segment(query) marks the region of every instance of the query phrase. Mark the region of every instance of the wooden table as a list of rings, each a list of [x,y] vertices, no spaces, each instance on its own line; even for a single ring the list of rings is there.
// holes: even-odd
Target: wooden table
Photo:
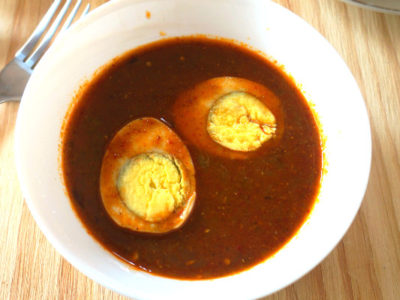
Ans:
[[[345,237],[324,261],[300,280],[266,299],[400,299],[400,16],[385,15],[350,6],[335,0],[274,0],[302,17],[326,37],[343,57],[353,73],[365,98],[371,122],[373,149],[371,174],[366,194],[360,211]],[[13,141],[18,103],[7,103],[0,106],[0,299],[127,299],[93,282],[76,270],[58,254],[45,238],[36,225],[23,199],[17,179],[14,161]],[[0,68],[7,63],[29,35],[49,6],[52,0],[0,0]],[[106,1],[92,0],[92,5],[96,6]]]

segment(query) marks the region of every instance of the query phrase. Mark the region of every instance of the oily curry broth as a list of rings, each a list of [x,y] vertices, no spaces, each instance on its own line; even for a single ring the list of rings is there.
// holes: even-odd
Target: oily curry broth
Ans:
[[[260,56],[242,47],[226,42],[196,37],[165,40],[133,51],[115,60],[83,88],[67,122],[63,138],[62,163],[67,189],[74,208],[89,232],[105,247],[122,259],[141,269],[164,276],[190,279],[218,277],[234,273],[251,267],[274,253],[290,239],[302,224],[312,208],[319,188],[322,159],[319,132],[312,114],[303,97],[291,80],[276,67]],[[178,230],[164,235],[150,235],[132,232],[116,225],[104,210],[99,190],[99,177],[102,160],[107,145],[117,131],[128,122],[141,117],[153,117],[163,121],[180,134],[174,126],[171,109],[177,96],[188,88],[202,81],[219,76],[233,76],[245,78],[262,84],[274,92],[281,100],[284,113],[285,131],[277,146],[268,149],[261,147],[254,156],[244,160],[232,160],[211,155],[186,142],[194,163],[196,173],[197,197],[194,210],[185,225]]]

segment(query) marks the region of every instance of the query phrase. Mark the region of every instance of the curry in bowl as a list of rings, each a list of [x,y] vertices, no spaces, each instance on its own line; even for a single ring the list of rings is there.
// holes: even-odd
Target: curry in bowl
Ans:
[[[182,279],[205,279],[225,276],[245,270],[263,261],[272,255],[293,237],[304,222],[312,209],[319,191],[322,166],[322,154],[320,133],[312,111],[304,97],[293,81],[281,69],[261,55],[232,42],[201,37],[186,37],[162,40],[133,50],[115,59],[101,70],[81,88],[65,120],[62,142],[62,168],[68,195],[76,212],[90,234],[113,254],[136,268],[158,275]]]

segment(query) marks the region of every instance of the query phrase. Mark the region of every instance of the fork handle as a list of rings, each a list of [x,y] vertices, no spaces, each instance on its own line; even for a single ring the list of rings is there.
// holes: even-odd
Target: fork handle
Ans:
[[[20,101],[21,98],[26,85],[31,74],[31,71],[27,68],[21,62],[15,59],[6,65],[6,66],[0,73],[0,104],[4,102],[11,101]]]

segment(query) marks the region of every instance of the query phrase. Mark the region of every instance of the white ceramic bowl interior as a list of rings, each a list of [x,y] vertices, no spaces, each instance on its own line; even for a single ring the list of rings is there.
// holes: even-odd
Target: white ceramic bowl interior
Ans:
[[[366,188],[370,168],[371,144],[368,116],[362,97],[355,81],[345,63],[323,37],[305,22],[287,10],[270,1],[246,0],[207,0],[197,1],[175,0],[111,1],[92,12],[59,38],[39,63],[26,88],[18,115],[16,134],[16,160],[19,179],[27,203],[37,223],[48,239],[65,258],[83,273],[103,285],[128,296],[145,299],[161,299],[255,298],[271,293],[295,281],[314,267],[332,250],[347,230],[358,210]],[[133,270],[105,250],[86,231],[74,212],[66,195],[59,163],[60,132],[62,123],[75,91],[85,79],[89,79],[95,70],[116,56],[139,45],[160,39],[160,31],[166,32],[167,37],[197,34],[206,34],[228,38],[243,42],[277,60],[302,88],[318,115],[326,141],[325,155],[327,166],[319,198],[310,217],[295,237],[273,257],[247,271],[231,276],[212,280],[192,281],[168,279]],[[146,18],[146,11],[151,12],[151,19]]]

